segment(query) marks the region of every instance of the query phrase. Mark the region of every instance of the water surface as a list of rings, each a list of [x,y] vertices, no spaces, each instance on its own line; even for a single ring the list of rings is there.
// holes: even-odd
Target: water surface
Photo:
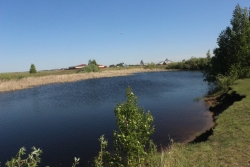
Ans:
[[[208,129],[212,122],[208,108],[202,101],[198,102],[193,101],[195,98],[204,96],[207,91],[207,85],[203,81],[201,72],[173,71],[175,72],[156,72],[140,73],[130,76],[87,80],[70,83],[56,84],[47,85],[19,91],[0,93],[0,162],[3,164],[17,153],[18,149],[24,146],[29,150],[33,146],[43,149],[42,160],[42,166],[71,166],[74,157],[81,157],[81,166],[86,166],[99,151],[99,144],[98,139],[103,133],[108,140],[112,145],[112,131],[116,129],[114,113],[114,108],[118,102],[125,102],[125,91],[128,85],[132,88],[135,95],[138,96],[139,106],[143,107],[146,111],[150,110],[154,118],[155,131],[152,137],[155,143],[160,147],[164,147],[168,145],[170,136],[177,142],[184,142],[190,140],[196,134]]]

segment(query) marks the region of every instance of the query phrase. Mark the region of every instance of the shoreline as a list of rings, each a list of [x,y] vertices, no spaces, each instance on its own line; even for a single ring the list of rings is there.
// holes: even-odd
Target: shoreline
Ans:
[[[132,75],[136,73],[147,72],[171,71],[176,71],[174,70],[169,70],[163,69],[165,70],[159,69],[145,69],[139,68],[141,69],[136,68],[138,69],[133,69],[113,70],[103,71],[99,72],[83,73],[68,74],[56,75],[51,75],[36,77],[29,77],[25,78],[6,81],[1,81],[0,79],[0,93],[3,92],[7,92],[21,90],[31,88],[38,86],[51,84],[60,83],[74,82],[83,80],[101,78],[114,77],[123,76],[127,76]]]
[[[178,71],[180,70],[176,70],[172,69],[173,70],[165,69],[150,69],[138,68],[134,68],[132,69],[110,70],[98,72],[82,73],[65,74],[57,75],[53,75],[53,74],[45,76],[35,77],[28,77],[20,79],[15,79],[7,81],[1,81],[0,79],[0,93],[7,92],[15,91],[32,88],[39,86],[52,84],[65,83],[74,82],[91,79],[104,78],[116,77],[123,76],[127,76],[132,75],[137,73],[150,72],[157,72]],[[180,143],[189,143],[195,141],[197,138],[197,134],[201,135],[205,133],[211,129],[214,125],[214,121],[212,119],[212,123],[208,118],[206,121],[206,126],[201,130],[195,134],[190,135],[186,137],[187,138]],[[211,111],[210,110],[207,112],[203,114],[213,118],[213,115]],[[206,99],[204,102],[207,103]]]

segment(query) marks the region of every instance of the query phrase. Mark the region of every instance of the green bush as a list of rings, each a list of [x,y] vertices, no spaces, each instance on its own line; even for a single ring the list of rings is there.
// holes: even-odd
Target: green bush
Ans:
[[[84,67],[83,71],[86,72],[99,72],[100,71],[98,66],[94,64],[89,64],[88,66]]]
[[[152,62],[147,65],[143,67],[146,69],[153,69],[157,68],[157,65],[154,63]]]
[[[35,147],[32,147],[32,151],[33,150],[30,154],[29,153],[26,159],[22,159],[24,158],[22,156],[26,154],[26,150],[23,146],[18,152],[16,156],[17,157],[12,158],[11,160],[6,162],[6,166],[9,167],[34,167],[38,166],[38,165],[40,162],[41,161],[40,156],[42,152],[43,151],[38,148],[37,150]]]
[[[129,86],[126,91],[127,101],[122,104],[118,103],[115,109],[116,122],[118,127],[118,131],[114,131],[113,134],[115,151],[112,155],[104,149],[107,147],[108,143],[103,136],[99,139],[101,146],[101,150],[99,153],[98,157],[95,158],[95,167],[101,167],[107,164],[110,166],[138,166],[144,163],[145,161],[152,152],[156,152],[156,147],[152,141],[153,140],[149,140],[150,135],[154,132],[154,127],[152,126],[153,118],[149,111],[145,113],[143,108],[138,107],[137,97],[133,93]],[[148,151],[146,146],[149,146]]]
[[[231,72],[230,75],[226,76],[224,76],[221,74],[217,75],[216,79],[216,83],[218,88],[218,90],[227,91],[231,85],[233,85],[235,81],[236,81],[238,77],[237,78],[237,73],[235,73]]]
[[[78,71],[79,72],[100,72],[100,70],[96,61],[96,60],[93,59],[93,60],[90,59],[88,63],[88,66],[85,67]]]

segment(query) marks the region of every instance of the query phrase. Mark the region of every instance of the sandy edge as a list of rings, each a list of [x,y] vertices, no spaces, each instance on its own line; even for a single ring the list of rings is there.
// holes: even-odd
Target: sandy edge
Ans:
[[[114,70],[98,72],[86,73],[67,74],[63,75],[52,75],[37,77],[29,77],[17,80],[4,81],[0,81],[0,92],[14,91],[19,90],[30,88],[37,86],[50,84],[57,83],[73,82],[83,80],[98,78],[113,77],[122,76],[126,76],[131,75],[136,73],[145,72],[167,71],[172,71],[172,70],[152,69],[154,70],[144,69],[128,69],[124,70]]]

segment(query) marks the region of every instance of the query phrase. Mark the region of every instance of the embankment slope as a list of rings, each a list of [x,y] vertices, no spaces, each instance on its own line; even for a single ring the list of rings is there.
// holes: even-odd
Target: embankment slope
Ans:
[[[232,86],[230,91],[223,95],[223,97],[218,97],[222,100],[217,104],[224,107],[224,111],[215,117],[215,126],[211,136],[209,136],[207,141],[193,144],[184,144],[174,143],[171,149],[166,150],[165,152],[161,154],[161,157],[164,157],[164,162],[161,162],[161,165],[168,166],[209,166],[213,167],[220,166],[250,166],[250,79],[246,79],[242,80],[239,80]],[[227,103],[229,99],[236,99],[233,103]],[[223,101],[224,97],[227,97],[228,99]],[[240,102],[238,97],[242,97]]]

